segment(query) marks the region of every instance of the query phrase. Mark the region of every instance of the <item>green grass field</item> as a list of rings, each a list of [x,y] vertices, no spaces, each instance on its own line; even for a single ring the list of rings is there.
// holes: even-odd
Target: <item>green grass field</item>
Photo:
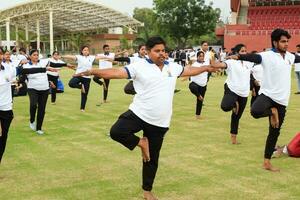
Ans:
[[[11,126],[7,145],[0,169],[0,200],[59,200],[63,199],[112,200],[137,200],[142,199],[141,181],[141,157],[139,148],[131,152],[107,136],[111,126],[120,114],[127,110],[133,96],[123,94],[123,87],[127,80],[111,80],[108,103],[97,107],[102,97],[102,88],[92,82],[85,114],[79,111],[80,97],[80,91],[68,88],[67,84],[72,72],[64,69],[61,74],[65,84],[65,93],[57,95],[57,105],[51,105],[49,98],[44,123],[45,135],[40,136],[30,130],[29,125],[29,97],[19,97],[14,100],[14,111],[15,117]],[[170,129],[166,136],[160,156],[160,164],[153,191],[162,200],[276,200],[283,199],[287,200],[300,199],[300,159],[285,157],[273,160],[273,164],[281,169],[281,173],[274,173],[263,170],[262,165],[265,140],[268,132],[268,122],[266,118],[257,120],[251,117],[248,105],[240,122],[239,137],[240,145],[231,145],[229,136],[230,113],[224,113],[220,108],[220,102],[223,95],[223,84],[226,77],[213,77],[209,83],[202,114],[204,119],[196,121],[194,113],[196,99],[189,91],[187,82],[177,81],[177,88],[182,90],[174,96],[173,116]],[[295,89],[295,81],[293,77],[293,88],[287,114],[279,140],[279,144],[286,144],[300,129],[299,121],[300,107],[300,95],[294,95]]]

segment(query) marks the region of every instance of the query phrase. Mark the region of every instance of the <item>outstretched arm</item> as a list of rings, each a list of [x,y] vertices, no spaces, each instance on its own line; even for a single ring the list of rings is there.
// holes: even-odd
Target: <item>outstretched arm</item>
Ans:
[[[43,68],[28,68],[18,67],[17,70],[17,74],[23,75],[30,74],[41,73],[45,73],[46,71],[57,72],[58,70],[54,68],[49,67]]]
[[[77,74],[73,75],[74,77],[87,76],[93,75],[99,77],[106,79],[127,79],[128,77],[128,73],[125,68],[118,68],[102,69],[98,69],[94,68],[87,71]]]
[[[98,61],[102,60],[100,61],[106,61],[113,62],[114,60],[105,56],[101,55],[96,55],[95,58],[95,60],[100,60]]]
[[[227,68],[227,64],[224,62],[215,62],[215,63],[211,65],[211,67],[216,68],[223,68],[221,69]]]
[[[262,60],[262,59],[261,55],[257,54],[245,54],[243,55],[240,54],[236,55],[229,56],[225,59],[229,59],[240,60],[252,62],[257,64],[261,64]]]
[[[213,68],[208,65],[209,66],[195,67],[191,67],[189,66],[185,67],[181,75],[180,76],[180,77],[193,76],[200,74],[204,72],[215,72],[219,70],[217,68]]]
[[[64,59],[76,60],[77,59],[76,56],[72,55],[64,55],[60,57]]]

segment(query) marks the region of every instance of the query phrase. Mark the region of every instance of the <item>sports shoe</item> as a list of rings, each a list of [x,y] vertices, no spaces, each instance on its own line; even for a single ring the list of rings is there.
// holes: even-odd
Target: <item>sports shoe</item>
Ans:
[[[36,131],[36,126],[35,122],[31,123],[30,124],[30,128],[34,131]]]
[[[43,135],[45,133],[41,130],[39,130],[35,132],[39,135]]]

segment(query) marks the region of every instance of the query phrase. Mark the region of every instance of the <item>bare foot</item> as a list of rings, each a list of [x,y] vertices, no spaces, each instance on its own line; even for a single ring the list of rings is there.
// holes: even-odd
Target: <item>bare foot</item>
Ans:
[[[50,85],[51,88],[55,89],[56,88],[55,84],[51,81],[49,81]]]
[[[236,106],[236,107],[233,108],[233,113],[234,111],[235,115],[238,115],[239,109],[239,105],[238,101],[235,102]]]
[[[139,147],[141,148],[143,160],[145,162],[149,162],[150,160],[149,144],[147,137],[142,137],[144,138],[141,138],[138,144]]]
[[[271,164],[270,159],[265,159],[264,161],[263,168],[266,170],[268,170],[272,172],[280,172],[280,169],[278,168],[273,167]]]
[[[237,139],[237,135],[235,134],[231,134],[231,140],[232,144],[238,144]]]
[[[109,103],[109,101],[105,100],[103,100],[103,103]]]
[[[199,97],[198,95],[198,100],[201,101],[203,101],[204,98],[200,95]]]
[[[159,199],[155,197],[152,193],[153,192],[148,191],[144,191],[144,199],[147,200],[157,200]]]
[[[81,109],[81,112],[85,112],[85,110],[83,109]]]
[[[196,115],[196,119],[201,119],[200,115]]]
[[[274,128],[279,128],[279,119],[278,112],[277,108],[273,107],[271,109],[272,113],[271,120],[271,126]]]

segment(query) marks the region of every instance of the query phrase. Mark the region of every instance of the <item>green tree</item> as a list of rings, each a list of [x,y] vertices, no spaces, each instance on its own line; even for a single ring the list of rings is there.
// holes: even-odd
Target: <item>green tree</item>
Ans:
[[[135,42],[140,44],[141,43],[145,43],[149,38],[150,37],[154,35],[158,35],[158,31],[157,24],[155,20],[156,18],[155,14],[153,10],[149,8],[135,8],[134,11],[133,17],[144,24],[144,26],[138,28],[138,36]]]
[[[79,51],[80,47],[84,45],[88,45],[90,42],[91,41],[87,38],[88,34],[84,33],[73,33],[67,36],[73,51],[74,50]]]
[[[159,27],[162,32],[166,33],[174,40],[178,47],[183,48],[185,47],[188,41],[196,37],[208,34],[214,31],[217,22],[220,16],[220,9],[216,9],[212,8],[212,2],[208,5],[206,5],[204,0],[154,0],[155,11],[157,23],[161,25]]]

